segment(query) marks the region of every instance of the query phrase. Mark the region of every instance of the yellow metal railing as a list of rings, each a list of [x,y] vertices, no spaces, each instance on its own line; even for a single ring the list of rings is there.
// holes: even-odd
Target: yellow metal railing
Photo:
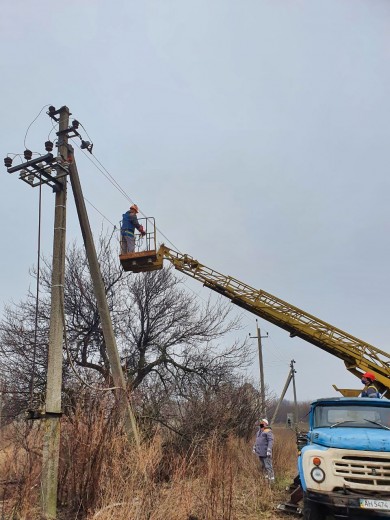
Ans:
[[[146,234],[143,238],[137,229],[134,230],[135,242],[136,251],[156,251],[157,247],[156,236],[156,228],[155,221],[154,217],[147,217],[143,218],[138,218],[139,224],[142,225]],[[122,238],[121,235],[122,221],[119,227],[119,235],[120,243]]]

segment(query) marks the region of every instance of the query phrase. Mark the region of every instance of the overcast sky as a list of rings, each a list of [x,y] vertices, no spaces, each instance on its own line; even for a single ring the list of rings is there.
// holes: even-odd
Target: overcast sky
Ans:
[[[388,0],[217,0],[74,1],[58,4],[48,1],[28,2],[17,0],[3,4],[0,25],[2,154],[23,152],[26,129],[45,104],[68,105],[74,117],[81,121],[94,143],[94,154],[145,214],[156,217],[158,227],[175,246],[218,271],[265,290],[388,352],[390,279],[389,214],[390,4]],[[3,169],[0,176],[1,188],[0,214],[2,225],[1,302],[18,301],[32,282],[28,268],[36,262],[38,190],[33,190]],[[361,387],[359,381],[348,373],[340,360],[260,319],[260,327],[271,336],[263,341],[266,379],[271,389],[280,393],[287,376],[289,360],[296,359],[298,399],[335,395],[331,385]],[[117,223],[128,206],[126,198],[79,152],[77,159],[85,196],[111,223]],[[34,151],[44,151],[43,144],[51,127],[44,110],[27,134],[26,145]],[[54,197],[46,187],[43,202],[43,253],[50,256]],[[68,240],[81,239],[70,192]],[[245,312],[240,338],[255,333],[255,316]],[[106,220],[89,205],[92,227],[97,234]],[[206,300],[208,289],[190,285]],[[258,371],[255,361],[251,373],[256,379]]]

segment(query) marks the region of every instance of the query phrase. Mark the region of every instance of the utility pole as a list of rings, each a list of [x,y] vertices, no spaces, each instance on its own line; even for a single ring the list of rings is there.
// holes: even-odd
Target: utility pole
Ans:
[[[137,446],[140,447],[140,442],[138,430],[136,422],[131,405],[126,393],[126,384],[121,365],[110,314],[107,302],[104,284],[102,278],[97,255],[83,195],[77,168],[73,152],[73,148],[69,145],[70,156],[72,159],[70,165],[70,178],[81,229],[82,233],[91,276],[98,307],[98,311],[101,319],[102,329],[108,355],[114,383],[117,388],[116,392],[124,419],[127,432],[131,432]]]
[[[258,343],[259,368],[260,376],[260,397],[261,401],[260,406],[260,416],[265,417],[267,412],[266,407],[265,390],[264,371],[263,364],[262,345],[261,338],[268,338],[268,331],[265,336],[261,336],[261,332],[258,325],[258,321],[256,318],[256,336],[252,336],[249,334],[249,338],[256,338]]]
[[[8,155],[4,160],[8,173],[20,172],[19,178],[32,188],[46,184],[55,192],[55,204],[51,301],[48,361],[46,390],[45,413],[31,411],[31,419],[44,419],[43,457],[41,481],[41,498],[42,520],[51,520],[56,519],[60,434],[62,371],[64,327],[64,300],[66,213],[67,183],[66,177],[70,175],[93,284],[95,294],[101,319],[104,338],[116,391],[127,433],[131,434],[139,448],[140,442],[136,422],[126,392],[126,385],[121,366],[101,273],[86,210],[72,148],[68,143],[69,138],[79,137],[82,143],[81,148],[92,152],[93,144],[83,140],[78,132],[79,122],[75,119],[69,127],[69,110],[65,105],[57,111],[54,106],[50,106],[47,113],[55,121],[59,124],[57,145],[58,149],[57,158],[51,153],[55,144],[49,140],[44,143],[47,154],[34,158],[31,150],[25,149],[24,154],[25,162],[12,166],[13,158]]]
[[[293,386],[294,406],[294,420],[295,430],[298,431],[298,420],[299,420],[298,416],[298,412],[297,397],[296,392],[295,375],[296,371],[294,367],[295,361],[296,360],[291,360],[290,366],[291,368],[291,374]]]
[[[296,392],[295,379],[295,375],[296,371],[294,367],[295,360],[291,360],[290,367],[286,382],[281,395],[278,402],[272,418],[270,423],[273,424],[275,420],[281,404],[283,400],[291,382],[293,382],[294,406],[294,427],[295,431],[298,431],[298,409]]]
[[[61,395],[62,380],[64,289],[66,220],[67,181],[64,176],[59,182],[61,187],[56,190],[55,203],[52,278],[48,361],[44,423],[43,462],[41,482],[42,498],[42,511],[44,519],[56,519],[58,474],[60,439]],[[68,137],[65,131],[69,125],[69,109],[64,105],[59,111],[58,151],[60,156],[67,159],[68,153],[67,145]],[[57,177],[62,173],[57,169]]]
[[[290,366],[290,370],[289,370],[285,385],[282,392],[278,402],[272,418],[271,421],[271,425],[273,424],[277,416],[281,402],[282,402],[286,393],[291,382],[292,377],[291,370],[291,364]]]

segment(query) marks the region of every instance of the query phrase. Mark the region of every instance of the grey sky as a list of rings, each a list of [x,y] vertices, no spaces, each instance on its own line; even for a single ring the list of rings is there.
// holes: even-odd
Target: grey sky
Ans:
[[[95,154],[145,214],[156,216],[159,228],[174,244],[210,267],[269,292],[381,348],[388,351],[389,273],[389,102],[390,3],[384,0],[213,0],[168,0],[135,2],[69,1],[60,8],[48,1],[28,2],[16,1],[3,5],[0,23],[1,55],[1,147],[3,154],[22,151],[25,130],[44,104],[67,105],[92,136]],[[3,170],[1,174],[2,272],[2,302],[23,297],[30,281],[27,270],[36,261],[37,193]],[[360,386],[358,380],[349,375],[338,359],[262,321],[260,327],[272,337],[264,342],[266,370],[270,387],[280,393],[292,358],[297,360],[299,398],[333,395],[331,384]],[[78,164],[85,195],[110,221],[117,223],[127,206],[126,199],[79,153]],[[51,126],[44,112],[28,133],[27,146],[40,152]],[[44,193],[43,249],[50,255],[54,199],[47,188]],[[69,207],[69,240],[79,236],[73,203]],[[90,216],[96,233],[102,226],[102,216],[90,207]],[[254,316],[246,314],[243,335],[255,332]],[[193,286],[206,299],[208,290]]]

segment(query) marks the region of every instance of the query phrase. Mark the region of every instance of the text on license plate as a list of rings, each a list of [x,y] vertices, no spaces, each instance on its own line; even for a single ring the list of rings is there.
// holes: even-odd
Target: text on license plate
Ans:
[[[360,499],[360,508],[368,509],[381,510],[389,510],[390,512],[390,500],[382,500],[364,499]]]

